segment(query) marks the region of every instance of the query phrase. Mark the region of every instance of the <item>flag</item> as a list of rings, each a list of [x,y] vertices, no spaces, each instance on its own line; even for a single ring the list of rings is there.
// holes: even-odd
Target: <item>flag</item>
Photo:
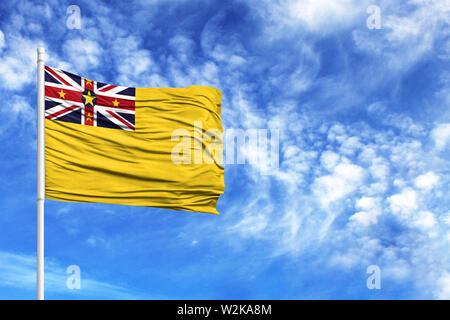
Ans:
[[[97,202],[144,206],[218,214],[216,207],[217,201],[224,190],[224,170],[221,164],[222,157],[221,92],[214,87],[192,86],[185,88],[137,88],[112,85],[87,79],[56,68],[45,66],[45,196],[49,199],[76,202]]]

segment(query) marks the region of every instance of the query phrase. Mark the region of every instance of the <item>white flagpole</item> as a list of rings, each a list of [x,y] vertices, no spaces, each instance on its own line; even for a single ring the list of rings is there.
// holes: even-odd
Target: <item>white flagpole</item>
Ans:
[[[37,118],[37,300],[44,300],[44,209],[45,187],[45,160],[44,156],[45,148],[45,132],[44,103],[44,60],[45,48],[38,48],[37,51]]]

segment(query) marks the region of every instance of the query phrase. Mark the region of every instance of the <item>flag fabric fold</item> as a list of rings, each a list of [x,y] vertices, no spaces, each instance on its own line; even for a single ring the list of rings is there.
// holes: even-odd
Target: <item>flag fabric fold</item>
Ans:
[[[77,202],[97,202],[144,206],[218,214],[216,207],[218,199],[224,191],[224,170],[221,164],[222,143],[221,106],[221,92],[213,87],[195,86],[184,88],[136,88],[111,85],[91,80],[54,68],[45,66],[45,176],[46,180],[45,193],[47,199]],[[196,122],[201,124],[200,130],[195,127]],[[200,154],[202,161],[193,159]],[[180,158],[184,161],[173,161]]]

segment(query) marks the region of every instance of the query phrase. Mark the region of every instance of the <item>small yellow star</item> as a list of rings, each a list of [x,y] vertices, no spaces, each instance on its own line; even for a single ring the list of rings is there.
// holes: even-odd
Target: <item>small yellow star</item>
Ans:
[[[66,93],[61,89],[60,93],[59,91],[58,93],[60,98],[65,99],[65,97]]]
[[[119,100],[118,102],[116,98],[114,101],[112,101],[114,107],[118,107],[119,105]]]
[[[93,101],[95,97],[93,95],[92,97],[89,90],[87,95],[83,95],[84,98],[86,99],[85,104],[86,105],[91,104],[93,107],[94,105]]]
[[[92,121],[93,116],[88,112],[86,116],[86,120],[88,121]]]

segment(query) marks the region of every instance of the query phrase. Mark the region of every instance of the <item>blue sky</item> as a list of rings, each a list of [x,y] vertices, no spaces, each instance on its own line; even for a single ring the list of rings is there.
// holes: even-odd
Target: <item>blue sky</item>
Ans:
[[[193,84],[216,86],[222,93],[222,121],[225,128],[280,130],[280,166],[269,175],[264,175],[257,164],[225,165],[225,193],[217,203],[221,216],[105,204],[77,204],[46,200],[45,233],[46,299],[450,299],[450,216],[448,194],[449,186],[450,94],[450,1],[409,0],[405,1],[368,0],[190,1],[137,0],[133,1],[5,1],[0,2],[0,109],[1,173],[0,230],[0,299],[35,298],[36,181],[36,48],[44,45],[48,54],[47,64],[102,82],[137,87],[185,87]],[[67,6],[74,4],[81,8],[82,29],[67,29]],[[68,290],[66,267],[77,264],[81,270],[81,290]],[[378,265],[381,271],[381,290],[369,290],[366,285],[369,265]],[[369,4],[380,7],[381,29],[369,29],[366,25]]]

